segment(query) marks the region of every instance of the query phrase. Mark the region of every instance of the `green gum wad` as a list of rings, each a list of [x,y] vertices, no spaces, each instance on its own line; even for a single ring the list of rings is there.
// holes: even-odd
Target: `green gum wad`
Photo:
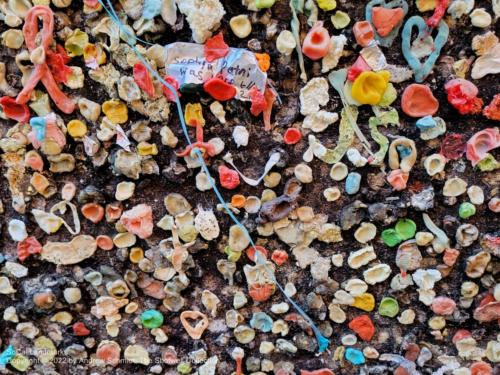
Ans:
[[[485,157],[477,164],[477,167],[483,172],[496,170],[496,169],[500,168],[500,163],[489,153],[487,153]]]
[[[392,247],[398,245],[402,240],[400,236],[398,234],[394,229],[390,228],[385,230],[381,233],[381,237],[383,241],[387,246]]]
[[[353,127],[351,126],[349,118],[356,120],[358,115],[358,111],[356,107],[352,106],[348,106],[349,108],[344,107],[341,112],[341,119],[339,127],[339,134],[338,143],[335,148],[331,149],[326,149],[326,153],[319,158],[326,163],[333,164],[341,160],[349,148],[352,143],[354,139],[355,133]],[[349,110],[350,115],[346,114]]]
[[[293,34],[296,41],[296,51],[298,56],[299,66],[301,72],[300,77],[304,83],[307,82],[307,75],[305,71],[304,60],[302,52],[300,37],[300,22],[297,15],[299,13],[304,13],[304,0],[290,0],[290,8],[292,12],[292,18],[290,22],[292,34]]]
[[[190,364],[187,362],[181,362],[177,367],[177,371],[182,374],[187,374],[191,373],[192,368]]]
[[[24,372],[25,371],[29,368],[30,364],[30,360],[28,358],[21,354],[16,354],[12,360],[10,361],[10,365],[20,372]]]
[[[466,219],[472,216],[476,213],[476,209],[474,205],[472,203],[468,202],[462,202],[459,208],[459,215],[462,219]]]
[[[330,11],[335,9],[337,5],[335,0],[317,0],[318,6],[324,11]]]
[[[164,319],[162,313],[156,310],[150,309],[152,310],[147,310],[142,313],[140,318],[143,326],[149,329],[157,328],[161,326],[163,323]]]
[[[397,96],[397,92],[393,84],[389,82],[386,89],[383,94],[381,100],[378,104],[378,106],[383,107],[387,107],[389,106],[396,100]]]
[[[416,226],[415,222],[410,219],[399,219],[395,226],[395,230],[399,236],[402,240],[407,240],[413,238],[416,232]]]
[[[350,22],[351,20],[348,14],[342,11],[338,11],[332,16],[331,17],[331,21],[333,25],[336,29],[342,29],[346,27]]]
[[[389,148],[389,141],[387,137],[381,133],[378,129],[379,126],[387,127],[389,125],[395,126],[399,125],[399,116],[397,110],[392,108],[387,111],[382,111],[376,106],[372,107],[372,108],[376,116],[370,117],[369,122],[369,126],[371,135],[374,140],[379,146],[379,150],[373,154],[373,158],[370,162],[370,165],[382,165],[386,154]]]
[[[192,94],[196,93],[201,91],[202,87],[202,85],[200,85],[192,83],[187,83],[189,84],[185,84],[181,85],[180,89],[181,93]]]
[[[233,250],[228,246],[226,246],[224,250],[228,257],[228,260],[232,262],[236,262],[240,259],[241,255],[242,252],[235,251]]]
[[[255,5],[257,9],[261,9],[270,8],[274,5],[275,1],[276,0],[256,0]]]
[[[395,299],[391,297],[384,297],[381,302],[380,302],[378,311],[380,315],[389,317],[393,318],[394,317],[398,314],[399,310],[399,305],[396,299]]]
[[[68,53],[70,57],[80,56],[83,55],[84,48],[89,42],[89,38],[87,34],[79,29],[76,29],[70,37],[66,40],[65,44],[65,48]]]

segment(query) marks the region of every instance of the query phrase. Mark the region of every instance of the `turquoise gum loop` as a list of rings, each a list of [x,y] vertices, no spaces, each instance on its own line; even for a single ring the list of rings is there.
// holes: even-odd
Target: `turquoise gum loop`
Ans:
[[[429,35],[433,31],[428,26],[423,18],[419,16],[412,16],[405,23],[402,34],[402,52],[407,62],[414,72],[415,77],[415,81],[419,83],[423,82],[430,73],[440,55],[441,51],[449,36],[449,27],[442,19],[440,22],[438,28],[438,32],[434,40],[434,51],[422,62],[415,56],[411,50],[411,39],[413,27],[417,26],[418,32],[418,38],[422,38],[427,35]]]
[[[282,293],[298,312],[310,325],[316,337],[318,344],[320,353],[325,351],[328,347],[330,341],[324,337],[311,319],[285,292],[283,288],[277,281],[275,276],[265,265],[265,261],[257,250],[255,253],[258,262],[264,265],[267,271]],[[205,162],[201,152],[197,147],[192,150],[197,156],[203,171],[208,177],[211,187],[220,203],[233,222],[240,228],[248,239],[253,248],[256,246],[248,231],[245,227],[236,217],[228,206],[225,200],[213,181],[211,175]],[[182,129],[188,145],[192,145],[184,118],[184,114],[182,108],[176,89],[162,78],[155,69],[153,69],[136,48],[137,47],[127,42],[139,59],[153,76],[173,93],[177,108]],[[137,39],[134,35],[130,34],[116,15],[110,0],[106,0],[111,10],[111,11],[104,5],[103,0],[99,0],[100,3],[111,18],[119,27],[121,31],[133,38]]]

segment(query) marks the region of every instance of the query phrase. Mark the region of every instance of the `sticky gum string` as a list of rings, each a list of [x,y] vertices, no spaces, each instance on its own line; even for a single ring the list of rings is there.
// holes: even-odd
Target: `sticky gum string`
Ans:
[[[316,337],[319,353],[325,352],[329,345],[329,340],[323,336],[313,321],[301,307],[290,297],[286,294],[284,289],[277,280],[273,272],[266,266],[264,258],[256,248],[256,246],[247,229],[236,217],[227,205],[225,200],[215,184],[208,169],[201,152],[198,148],[193,148],[193,151],[197,156],[203,171],[208,177],[211,187],[220,203],[230,218],[243,232],[255,250],[257,263],[262,264],[274,283],[277,285],[281,292],[292,305],[295,309],[306,321],[311,327]],[[193,146],[185,122],[181,103],[176,89],[162,78],[156,70],[152,68],[145,58],[141,54],[133,44],[127,38],[127,42],[138,58],[141,62],[158,81],[172,92],[174,96],[183,133],[189,146]],[[133,36],[118,18],[110,0],[106,0],[110,9],[108,9],[102,0],[98,0],[101,5],[106,12],[123,33],[134,40],[140,40]]]

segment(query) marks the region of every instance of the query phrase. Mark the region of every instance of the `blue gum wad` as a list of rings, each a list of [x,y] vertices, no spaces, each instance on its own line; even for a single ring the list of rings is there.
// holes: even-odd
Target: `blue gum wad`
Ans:
[[[250,326],[263,332],[270,332],[272,328],[273,322],[272,320],[266,313],[262,312],[256,312],[258,313],[254,313],[250,322]]]
[[[412,152],[411,148],[407,147],[403,145],[397,145],[396,148],[398,152],[401,159],[405,158],[411,155]]]
[[[437,124],[435,120],[432,116],[428,115],[417,120],[416,125],[419,130],[423,131],[434,128]]]
[[[36,137],[38,141],[43,141],[45,137],[46,131],[46,119],[43,117],[34,117],[30,119],[30,125],[33,129],[35,132]]]
[[[446,124],[443,119],[439,117],[426,116],[416,121],[416,125],[419,129],[421,133],[420,136],[421,139],[426,140],[434,139],[446,132]]]
[[[419,83],[423,82],[433,68],[440,54],[442,48],[448,39],[449,31],[449,27],[444,21],[440,21],[438,28],[438,33],[434,40],[434,51],[422,62],[417,58],[411,50],[411,39],[413,27],[417,27],[418,31],[418,35],[417,38],[422,38],[429,33],[433,31],[428,28],[424,19],[419,16],[413,16],[407,20],[404,26],[402,34],[402,50],[405,58],[415,75],[415,81]]]
[[[360,174],[355,172],[350,172],[352,173],[349,173],[346,179],[346,183],[345,187],[346,193],[351,195],[355,194],[359,191],[360,187],[361,176]]]
[[[0,367],[4,367],[13,359],[16,354],[16,352],[13,346],[14,345],[9,345],[0,355]]]
[[[365,363],[365,358],[362,352],[359,350],[351,348],[347,348],[345,352],[345,358],[350,362],[355,365],[360,365]]]

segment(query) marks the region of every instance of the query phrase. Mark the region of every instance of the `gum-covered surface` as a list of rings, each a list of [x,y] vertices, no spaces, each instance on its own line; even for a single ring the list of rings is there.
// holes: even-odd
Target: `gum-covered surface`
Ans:
[[[473,47],[473,38],[499,32],[492,1],[476,1],[469,13],[455,19],[449,11],[442,18],[450,30],[431,73],[420,83],[428,87],[440,106],[430,123],[445,122],[446,129],[430,139],[423,139],[419,118],[408,116],[401,101],[406,87],[416,83],[414,76],[392,84],[392,104],[348,106],[358,110],[357,125],[375,152],[380,147],[371,136],[369,122],[392,107],[398,114],[397,124],[379,128],[390,144],[403,136],[402,146],[383,155],[382,165],[373,165],[357,134],[347,144],[348,151],[341,159],[350,172],[362,176],[358,189],[349,178],[336,181],[329,176],[333,164],[311,155],[309,136],[313,135],[326,148],[338,146],[344,103],[328,79],[331,72],[351,68],[362,51],[353,32],[354,23],[365,20],[365,1],[356,4],[338,0],[335,9],[327,10],[329,1],[311,1],[330,36],[345,35],[345,44],[337,65],[323,72],[321,61],[304,56],[306,83],[301,78],[296,49],[288,55],[277,49],[277,38],[285,30],[291,31],[292,11],[288,1],[278,0],[269,8],[254,11],[237,1],[205,0],[206,4],[221,4],[225,13],[208,37],[221,33],[227,46],[269,55],[268,84],[280,96],[271,109],[271,130],[266,132],[262,114],[252,115],[250,102],[234,99],[221,102],[226,116],[223,124],[210,109],[214,99],[200,87],[189,92],[181,87],[181,105],[200,103],[205,124],[202,129],[204,142],[217,137],[224,143],[223,151],[206,158],[207,168],[229,206],[236,193],[265,206],[234,211],[257,244],[267,249],[267,271],[247,257],[245,235],[236,236],[233,223],[206,182],[200,191],[200,168],[175,155],[187,146],[174,102],[169,105],[156,78],[152,99],[142,89],[137,100],[127,102],[134,89],[120,87],[119,77],[132,77],[137,58],[122,38],[119,48],[110,48],[110,34],[118,30],[111,18],[96,37],[95,28],[107,14],[97,4],[73,0],[65,9],[49,4],[54,14],[54,41],[69,53],[79,48],[101,47],[107,61],[90,65],[78,51],[65,66],[82,68],[83,82],[61,90],[73,101],[85,98],[103,106],[98,118],[89,120],[78,107],[67,115],[50,99],[50,111],[30,108],[30,118],[44,118],[45,138],[37,138],[35,123],[7,118],[8,106],[1,103],[0,131],[1,266],[0,303],[1,372],[37,374],[262,374],[344,374],[493,374],[499,372],[500,350],[498,323],[500,318],[499,255],[499,177],[494,158],[499,158],[498,110],[483,111],[500,91],[495,61],[484,63],[487,74],[475,80],[471,75],[480,55],[498,54],[498,40],[490,36],[483,54]],[[0,88],[2,96],[15,97],[22,88],[23,74],[15,60],[31,67],[25,42],[17,48],[6,47],[10,30],[22,30],[25,13],[17,26],[1,20],[0,62],[5,63],[6,79]],[[189,13],[181,4],[172,27],[157,13],[139,37],[160,47],[176,42],[194,42]],[[241,181],[233,190],[225,189],[219,178],[221,165],[234,169],[223,157],[230,152],[234,163],[245,176],[258,179],[271,155],[277,152],[281,158],[257,187]],[[476,86],[481,109],[464,114],[453,104],[445,84],[455,78],[467,79]],[[49,220],[39,212],[51,212],[75,228],[70,206],[64,214],[50,209],[62,199],[61,191],[71,183],[77,188],[73,202],[82,226],[74,235],[63,225],[48,235]],[[412,1],[391,47],[379,47],[388,64],[409,69],[401,47],[404,25],[411,16],[432,17],[433,9],[422,13]],[[271,271],[285,290],[297,290],[292,297],[331,343],[320,355],[314,332],[265,273]],[[66,142],[61,149],[44,145],[36,151],[43,160],[43,169],[36,171],[25,156],[50,138],[51,111],[57,115],[56,125]],[[129,9],[121,19],[137,31],[146,11],[142,1],[111,2],[117,11]],[[460,134],[464,142],[490,153],[476,161],[465,149],[454,159],[444,140],[452,134]],[[76,245],[62,248],[62,259],[52,261],[50,242],[68,242],[85,234],[93,237],[75,256]],[[88,219],[97,213],[81,209],[91,202],[108,211],[111,205],[122,207],[121,219],[105,216],[96,223]],[[200,311],[208,322],[207,329],[185,329],[181,312]],[[231,18],[247,14],[252,32],[240,39],[230,27]],[[311,110],[311,102],[321,101],[322,88],[311,95],[303,88],[315,79],[327,82],[326,102]],[[45,249],[22,255],[23,226]],[[0,3],[2,15],[21,14],[27,0]],[[425,158],[441,153],[446,166],[431,177]],[[128,108],[125,121],[110,121],[119,110],[105,110],[112,98]],[[257,282],[272,286],[274,294],[263,301],[250,292]],[[197,224],[214,225],[204,214],[213,210],[219,228],[214,239]],[[338,11],[346,12],[351,23],[336,30],[330,18]],[[112,250],[91,249],[100,234],[115,240]],[[352,320],[366,314],[374,327],[372,338]],[[298,128],[302,136],[297,144],[286,144],[283,137],[287,128]],[[84,122],[87,141],[70,133],[72,119]],[[248,131],[248,144],[237,147],[234,135],[236,125]],[[310,28],[307,12],[298,14],[302,44]],[[324,127],[314,115],[319,109],[339,116]],[[119,248],[118,233],[136,233],[136,242]],[[298,194],[286,194],[287,181],[301,181]],[[362,249],[374,255],[355,264],[353,253]],[[397,171],[409,178],[401,186],[387,177]],[[220,271],[222,265],[235,267],[232,284]],[[127,199],[117,202],[117,184],[125,182],[135,184],[122,187]],[[147,62],[164,77],[165,70],[146,54]],[[437,235],[423,219],[425,213],[442,232]],[[165,140],[166,126],[179,141],[173,145]],[[70,166],[50,161],[68,153]],[[327,188],[339,188],[339,198],[330,200]],[[375,225],[375,235],[358,230],[369,223]],[[376,266],[385,270],[379,278],[366,272]],[[126,133],[130,151],[124,151],[120,128]],[[485,132],[486,142],[474,144],[477,132]],[[289,256],[283,263],[273,253],[279,249]],[[170,1],[145,1],[151,9]],[[36,94],[46,94],[48,89],[39,82]],[[77,29],[89,38],[83,43],[77,39]],[[406,171],[402,161],[411,158],[417,156]],[[138,40],[137,47],[143,52],[150,46]],[[277,206],[275,197],[292,197]],[[191,206],[182,208],[183,199],[173,193],[181,194]],[[196,139],[195,128],[188,126],[191,139]],[[449,238],[446,246],[439,242],[440,236]],[[396,244],[390,244],[390,235],[396,233]],[[90,152],[91,139],[99,151]],[[111,67],[116,75],[106,82]],[[242,354],[242,371],[236,370]],[[36,185],[40,173],[46,180]],[[34,95],[27,104],[39,102]],[[164,202],[170,196],[170,211]],[[400,166],[390,165],[399,158]],[[424,196],[432,189],[433,198]]]

